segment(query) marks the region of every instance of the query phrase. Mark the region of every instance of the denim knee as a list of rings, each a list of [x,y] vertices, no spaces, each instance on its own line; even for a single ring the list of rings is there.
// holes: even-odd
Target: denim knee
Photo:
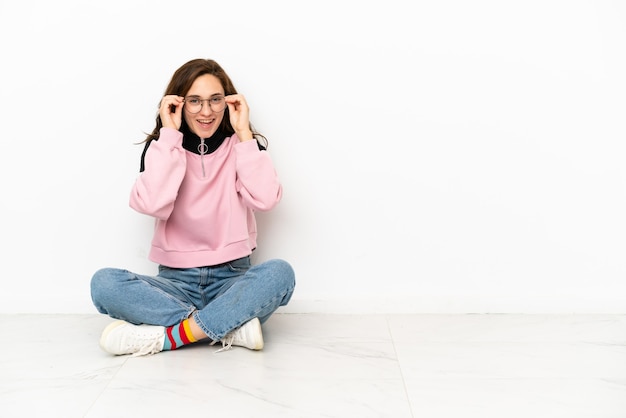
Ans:
[[[98,270],[93,274],[90,285],[92,301],[100,313],[107,313],[103,306],[104,301],[107,300],[110,295],[115,292],[117,287],[116,284],[119,281],[115,279],[119,276],[120,269],[111,268],[103,268]]]
[[[274,281],[280,281],[279,287],[285,291],[285,295],[281,304],[285,306],[290,299],[295,287],[295,273],[293,268],[287,261],[280,259],[274,259],[266,262],[269,269],[273,272],[272,276]]]

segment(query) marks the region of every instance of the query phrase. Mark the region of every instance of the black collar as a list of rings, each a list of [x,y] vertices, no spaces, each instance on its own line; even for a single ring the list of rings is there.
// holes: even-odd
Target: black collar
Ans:
[[[193,153],[200,154],[200,150],[201,138],[190,130],[190,129],[183,119],[180,130],[183,134],[183,148],[188,151]],[[203,139],[206,146],[205,150],[205,154],[209,154],[217,150],[227,137],[227,134],[220,129],[217,130],[211,137]]]

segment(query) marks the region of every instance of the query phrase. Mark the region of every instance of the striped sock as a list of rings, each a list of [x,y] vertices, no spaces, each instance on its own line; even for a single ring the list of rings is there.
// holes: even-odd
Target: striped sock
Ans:
[[[163,349],[164,351],[169,350],[174,350],[188,344],[196,342],[196,340],[192,334],[190,328],[189,323],[190,319],[186,319],[179,324],[170,327],[166,327],[165,338]]]

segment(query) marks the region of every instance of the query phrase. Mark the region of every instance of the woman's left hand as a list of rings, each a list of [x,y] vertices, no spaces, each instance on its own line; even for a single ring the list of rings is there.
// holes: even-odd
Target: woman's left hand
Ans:
[[[243,95],[239,94],[225,96],[226,103],[229,109],[230,121],[231,125],[235,131],[241,142],[253,139],[254,138],[250,129],[249,114],[249,107]]]

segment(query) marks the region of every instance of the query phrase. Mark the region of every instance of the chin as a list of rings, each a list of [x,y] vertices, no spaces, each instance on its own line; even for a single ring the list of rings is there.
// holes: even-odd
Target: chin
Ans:
[[[200,137],[203,138],[207,138],[211,136],[215,133],[217,129],[197,129],[195,133]]]

